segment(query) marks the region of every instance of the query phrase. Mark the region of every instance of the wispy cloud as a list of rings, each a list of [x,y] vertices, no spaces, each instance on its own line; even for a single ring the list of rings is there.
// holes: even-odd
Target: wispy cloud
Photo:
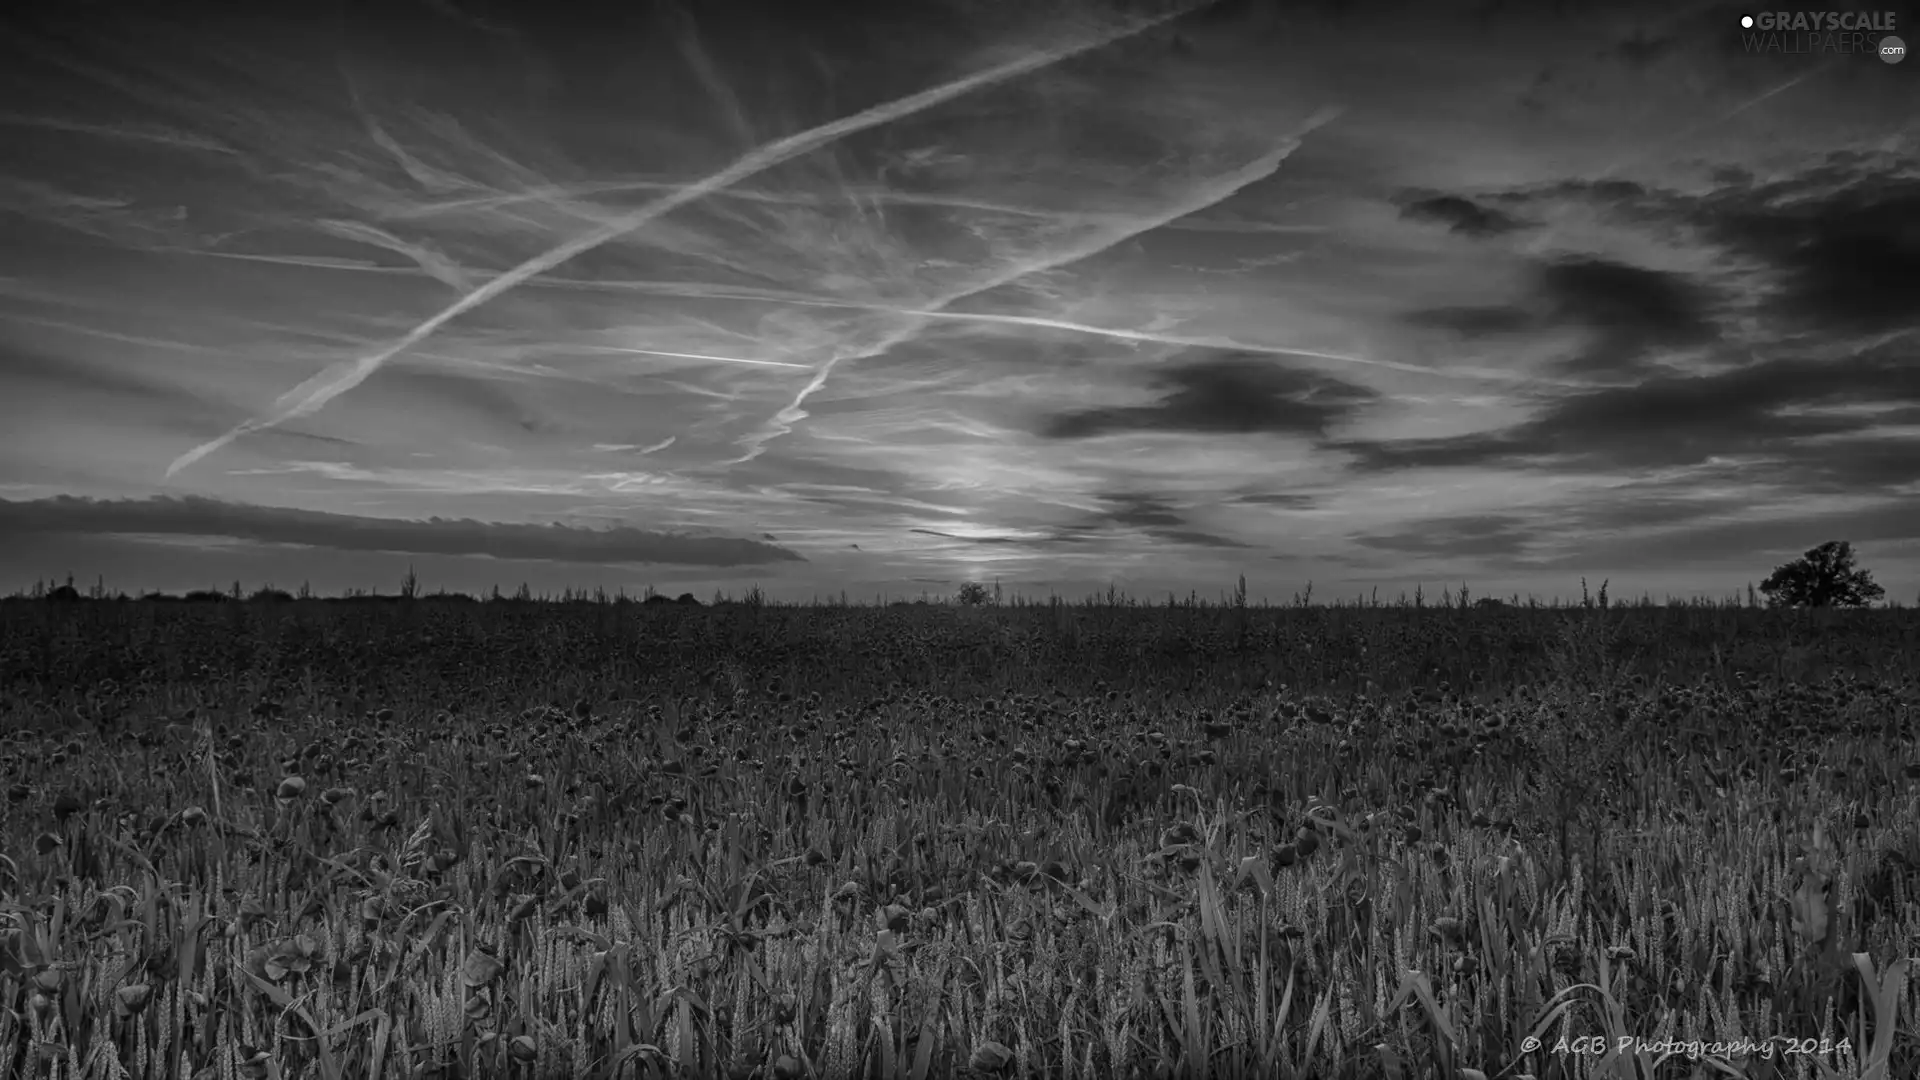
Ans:
[[[645,446],[637,444],[594,444],[593,449],[597,451],[609,453],[632,453],[638,455],[645,455],[655,453],[670,447],[677,441],[677,437],[671,436],[665,439]]]
[[[1241,353],[1190,356],[1161,374],[1155,380],[1164,391],[1160,400],[1150,405],[1108,407],[1067,412],[1048,417],[1039,430],[1044,437],[1055,439],[1084,439],[1117,432],[1168,432],[1198,434],[1273,434],[1324,438],[1331,428],[1377,398],[1377,393],[1365,387],[1280,366],[1269,358]]]
[[[767,442],[791,431],[794,425],[806,418],[805,401],[822,388],[839,362],[877,356],[915,337],[927,321],[953,304],[1052,269],[1080,261],[1161,226],[1223,201],[1255,182],[1270,176],[1299,145],[1298,138],[1336,118],[1339,110],[1323,110],[1315,114],[1292,139],[1242,167],[1199,184],[1168,206],[1143,214],[1140,218],[1099,229],[1057,249],[1010,259],[1007,266],[923,305],[923,309],[901,313],[907,317],[905,324],[883,332],[878,342],[855,352],[834,352],[789,406],[779,412],[767,429],[743,441],[747,451],[739,461],[748,461],[763,451]]]
[[[247,433],[310,413],[363,382],[391,357],[425,339],[448,321],[491,300],[527,280],[635,230],[674,209],[851,134],[917,113],[972,91],[1049,66],[1170,17],[1164,16],[1044,50],[752,149],[729,166],[531,258],[465,295],[390,345],[352,363],[332,367],[283,395],[266,417],[250,421],[176,458],[167,469],[168,478]],[[409,172],[424,183],[434,182],[415,169]]]
[[[1720,8],[1368,12],[1366,33],[1318,8],[1272,19],[1235,4],[1152,23],[1078,5],[647,5],[569,15],[433,0],[355,13],[183,19],[162,4],[111,20],[43,4],[0,44],[8,157],[0,167],[0,491],[82,500],[6,510],[21,561],[83,553],[201,581],[213,550],[284,579],[293,564],[379,574],[399,559],[481,578],[479,544],[546,553],[553,580],[628,581],[630,564],[668,566],[697,593],[750,580],[787,593],[886,592],[968,580],[1209,588],[1244,571],[1271,596],[1319,582],[1454,580],[1551,593],[1582,574],[1721,593],[1771,567],[1783,537],[1847,529],[1896,595],[1920,578],[1894,502],[1920,495],[1916,248],[1901,223],[1920,215],[1920,139],[1901,71],[1878,62],[1744,56]]]
[[[436,518],[414,521],[222,502],[201,497],[161,497],[138,500],[99,500],[69,497],[19,502],[0,500],[0,534],[128,535],[193,536],[344,550],[469,556],[585,563],[732,567],[803,561],[796,552],[760,541],[726,537],[689,536],[624,527],[594,530],[557,524],[537,525]]]

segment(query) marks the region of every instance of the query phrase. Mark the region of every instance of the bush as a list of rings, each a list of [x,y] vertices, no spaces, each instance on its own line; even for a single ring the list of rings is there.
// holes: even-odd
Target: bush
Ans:
[[[961,604],[971,606],[985,605],[989,602],[991,594],[985,585],[977,582],[968,582],[961,585],[958,595],[958,599]]]

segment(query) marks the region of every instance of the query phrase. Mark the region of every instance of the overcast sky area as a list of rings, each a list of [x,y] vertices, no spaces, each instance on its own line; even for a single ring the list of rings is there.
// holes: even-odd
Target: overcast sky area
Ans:
[[[0,592],[65,575],[134,592],[245,584],[394,590],[411,564],[428,590],[531,587],[905,597],[998,580],[1010,592],[1217,595],[1243,573],[1255,597],[1396,595],[1468,582],[1476,594],[1578,597],[1581,577],[1619,597],[1729,597],[1822,540],[1850,539],[1891,598],[1913,603],[1920,580],[1920,60],[1888,65],[1872,53],[1744,52],[1737,5],[1226,2],[1144,28],[1151,11],[1100,0],[546,6],[398,0],[348,5],[58,5],[4,26],[0,68]],[[1898,32],[1920,41],[1920,12],[1897,6]]]

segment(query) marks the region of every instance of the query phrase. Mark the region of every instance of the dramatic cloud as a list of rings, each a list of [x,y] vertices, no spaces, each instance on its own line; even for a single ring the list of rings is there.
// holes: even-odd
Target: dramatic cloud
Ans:
[[[1652,349],[1693,347],[1714,341],[1717,330],[1707,316],[1709,300],[1704,289],[1679,275],[1596,258],[1573,258],[1556,261],[1542,268],[1538,287],[1556,319],[1586,327],[1592,334],[1592,345],[1563,364],[1568,372],[1577,375],[1631,373],[1644,368]]]
[[[1444,225],[1452,232],[1473,237],[1489,237],[1514,231],[1522,227],[1522,223],[1504,212],[1455,195],[1436,195],[1412,200],[1402,208],[1402,215],[1410,220],[1432,222]]]
[[[1039,430],[1043,438],[1082,439],[1117,433],[1184,433],[1230,435],[1272,434],[1322,437],[1332,425],[1348,417],[1379,395],[1365,387],[1290,366],[1280,359],[1239,352],[1222,352],[1182,360],[1151,380],[1162,396],[1152,405],[1111,407],[1072,411],[1050,416]]]
[[[1703,464],[1718,458],[1754,459],[1775,468],[1816,471],[1830,478],[1845,473],[1831,448],[1838,441],[1851,443],[1850,452],[1870,451],[1863,472],[1898,482],[1920,481],[1920,455],[1901,469],[1887,451],[1913,445],[1913,409],[1920,408],[1920,368],[1914,348],[1889,346],[1833,361],[1789,358],[1756,362],[1709,374],[1653,377],[1638,384],[1566,396],[1526,422],[1484,432],[1424,439],[1331,442],[1327,445],[1355,454],[1358,466],[1368,470],[1495,465],[1543,470],[1605,470]],[[1904,430],[1889,423],[1885,408],[1904,408]]]
[[[1244,504],[1274,507],[1293,510],[1311,509],[1317,502],[1315,497],[1306,493],[1260,492],[1258,493],[1244,493],[1234,497],[1234,501]]]
[[[1920,325],[1912,297],[1920,291],[1920,237],[1910,223],[1920,217],[1920,162],[1911,154],[1834,151],[1801,168],[1759,184],[1748,170],[1725,166],[1711,171],[1712,188],[1704,193],[1650,187],[1627,181],[1567,181],[1506,195],[1516,202],[1538,204],[1573,199],[1649,229],[1690,231],[1728,257],[1750,263],[1764,272],[1765,315],[1791,324],[1792,330],[1852,334],[1873,334]],[[1687,305],[1643,294],[1649,301],[1669,306],[1675,328],[1685,327]]]
[[[876,597],[995,579],[1015,592],[1213,591],[1238,577],[1270,597],[1470,581],[1477,592],[1569,594],[1582,574],[1660,591],[1733,593],[1808,529],[1855,541],[1895,597],[1920,588],[1920,549],[1902,540],[1896,506],[1920,497],[1920,135],[1906,66],[1863,55],[1746,55],[1733,11],[1665,3],[1219,3],[1154,22],[1138,4],[764,1],[544,9],[432,2],[277,10],[272,19],[164,5],[35,5],[0,37],[0,217],[0,516],[11,590],[51,570],[143,589],[310,578],[321,591],[398,581],[412,565],[453,589],[518,584]]]
[[[771,544],[738,538],[685,536],[623,527],[602,530],[433,518],[423,521],[394,520],[303,510],[234,504],[196,497],[111,500],[61,497],[19,502],[0,500],[0,536],[26,534],[191,536],[358,551],[475,556],[601,564],[649,564],[709,567],[736,567],[804,560],[797,553]]]
[[[1920,174],[1901,176],[1867,173],[1828,191],[1813,191],[1794,197],[1795,183],[1732,192],[1704,207],[1708,235],[1736,251],[1761,259],[1777,273],[1777,285],[1769,304],[1770,313],[1813,331],[1867,333],[1920,327],[1920,199]]]

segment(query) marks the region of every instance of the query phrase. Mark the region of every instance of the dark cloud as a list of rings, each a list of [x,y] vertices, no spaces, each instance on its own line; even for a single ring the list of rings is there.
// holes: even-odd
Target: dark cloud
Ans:
[[[654,564],[723,567],[756,565],[805,560],[797,553],[759,541],[653,532],[623,526],[604,530],[438,518],[410,521],[231,503],[197,497],[102,500],[65,496],[35,501],[0,501],[0,537],[27,534],[99,535],[128,534],[220,537],[260,543],[287,544],[351,551],[473,556],[599,564]]]
[[[1226,549],[1249,549],[1251,545],[1226,537],[1198,530],[1186,529],[1167,529],[1154,532],[1154,537],[1172,543],[1190,546]]]
[[[1708,314],[1712,301],[1711,293],[1683,276],[1593,257],[1556,260],[1539,269],[1537,288],[1555,319],[1587,328],[1593,335],[1590,345],[1564,363],[1563,368],[1574,374],[1610,374],[1643,370],[1659,349],[1696,347],[1715,341],[1718,333]]]
[[[1540,274],[1541,290],[1559,306],[1560,313],[1609,332],[1669,341],[1688,341],[1710,336],[1712,328],[1700,314],[1704,293],[1679,275],[1588,257],[1560,260],[1544,267]]]
[[[1711,291],[1686,276],[1590,256],[1557,259],[1538,265],[1523,303],[1418,309],[1404,317],[1410,325],[1445,330],[1471,339],[1557,326],[1586,329],[1589,343],[1559,366],[1574,375],[1616,375],[1648,372],[1662,350],[1691,348],[1712,343],[1719,335],[1711,315],[1717,299]]]
[[[1832,361],[1803,358],[1774,359],[1699,376],[1659,376],[1640,383],[1572,395],[1552,404],[1531,420],[1499,430],[1448,437],[1381,441],[1337,440],[1324,445],[1354,453],[1356,466],[1372,472],[1424,467],[1505,466],[1607,470],[1700,465],[1714,458],[1754,457],[1776,463],[1784,474],[1818,475],[1837,485],[1866,485],[1869,477],[1848,467],[1848,455],[1865,451],[1876,476],[1890,477],[1912,472],[1899,464],[1900,447],[1912,448],[1913,441],[1883,434],[1886,418],[1856,407],[1920,404],[1920,369],[1912,350],[1887,347]],[[1842,453],[1824,439],[1852,439],[1855,445]]]
[[[1655,485],[1637,486],[1528,516],[1516,514],[1474,514],[1432,518],[1393,531],[1352,537],[1357,545],[1402,556],[1489,559],[1512,567],[1597,572],[1750,561],[1757,578],[1776,561],[1838,536],[1865,544],[1894,543],[1920,538],[1920,518],[1904,500],[1883,499],[1859,508],[1819,517],[1755,514],[1736,499],[1693,497]]]
[[[1693,470],[1689,479],[1670,481],[1645,481],[1602,492],[1584,492],[1575,506],[1556,508],[1552,519],[1562,527],[1566,536],[1613,534],[1625,529],[1659,528],[1696,524],[1706,519],[1741,512],[1751,495],[1698,495],[1694,488],[1718,481],[1753,481],[1750,469],[1730,465],[1714,470]],[[1751,492],[1757,489],[1743,484],[1742,492]]]
[[[1247,505],[1269,506],[1297,510],[1312,509],[1319,502],[1314,496],[1302,493],[1277,493],[1251,492],[1235,496],[1232,501]]]
[[[1835,159],[1795,180],[1761,187],[1730,189],[1699,209],[1706,236],[1736,251],[1759,259],[1777,272],[1777,290],[1766,304],[1768,315],[1792,321],[1807,330],[1869,334],[1920,326],[1920,180],[1920,175],[1851,174],[1878,159],[1853,157]]]
[[[1524,223],[1503,211],[1485,206],[1456,195],[1436,195],[1418,198],[1403,205],[1401,213],[1404,218],[1444,225],[1453,233],[1475,237],[1486,237],[1504,234],[1525,227]]]
[[[1747,515],[1632,536],[1597,534],[1594,540],[1548,558],[1527,561],[1531,567],[1569,569],[1659,569],[1679,565],[1721,565],[1743,560],[1749,565],[1756,580],[1778,564],[1828,540],[1844,538],[1862,545],[1906,545],[1920,539],[1920,514],[1914,514],[1910,499],[1886,499],[1859,508],[1812,516],[1801,514]],[[1863,558],[1863,564],[1871,572],[1871,558]]]
[[[1192,528],[1186,512],[1166,500],[1149,494],[1133,492],[1119,492],[1100,495],[1102,506],[1080,529],[1137,529],[1154,538],[1177,544],[1222,548],[1246,548],[1244,543]]]
[[[1761,298],[1760,313],[1800,331],[1869,334],[1920,326],[1920,307],[1911,299],[1920,293],[1920,158],[1889,152],[1835,151],[1797,172],[1760,183],[1746,170],[1722,167],[1712,174],[1719,187],[1704,195],[1648,187],[1622,180],[1569,180],[1504,196],[1517,205],[1564,200],[1579,201],[1648,228],[1685,230],[1771,273],[1771,293]]]
[[[1795,447],[1791,454],[1772,460],[1766,474],[1774,483],[1791,484],[1795,489],[1810,494],[1838,495],[1920,484],[1920,439],[1867,433],[1827,439]],[[1880,417],[1887,425],[1904,424],[1910,428],[1920,424],[1920,417],[1909,415],[1903,420],[1884,414]]]
[[[1567,179],[1526,191],[1505,193],[1500,199],[1522,204],[1541,199],[1578,199],[1609,209],[1632,209],[1647,203],[1657,203],[1677,197],[1677,193],[1650,189],[1639,182],[1610,178],[1598,180]]]
[[[1049,439],[1079,439],[1124,432],[1168,432],[1206,434],[1271,434],[1324,436],[1328,428],[1379,397],[1372,389],[1306,370],[1290,367],[1274,357],[1237,351],[1203,350],[1200,355],[1156,376],[1153,384],[1165,393],[1154,405],[1101,408],[1055,414],[1045,419],[1038,433]]]
[[[1517,517],[1496,514],[1460,516],[1418,522],[1406,528],[1385,533],[1365,534],[1350,537],[1354,542],[1365,547],[1401,554],[1442,557],[1457,556],[1470,557],[1511,556],[1523,553],[1534,537],[1534,530]]]
[[[1152,496],[1137,494],[1109,494],[1101,497],[1107,508],[1101,514],[1105,521],[1121,526],[1147,528],[1156,527],[1176,527],[1186,524],[1186,517],[1164,502]]]
[[[982,545],[998,545],[1041,544],[1059,541],[1044,538],[1032,540],[1015,537],[997,536],[963,536],[926,528],[910,528],[910,533]]]

